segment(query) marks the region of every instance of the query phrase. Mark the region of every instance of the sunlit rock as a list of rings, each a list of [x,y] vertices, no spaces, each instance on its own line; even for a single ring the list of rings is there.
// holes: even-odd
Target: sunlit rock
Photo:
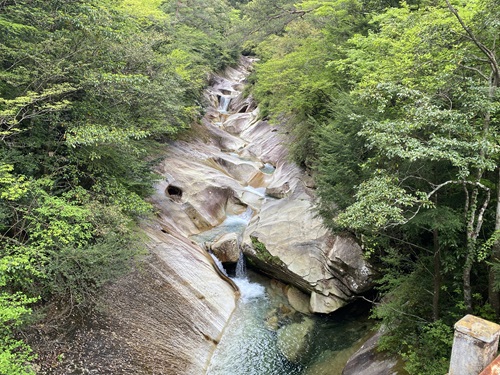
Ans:
[[[231,263],[237,263],[240,256],[239,242],[237,233],[225,233],[214,241],[210,246],[210,249],[219,260],[224,263],[228,262]]]
[[[288,286],[285,291],[288,301],[292,308],[301,313],[306,314],[310,314],[310,310],[309,306],[310,300],[310,296],[293,286]]]

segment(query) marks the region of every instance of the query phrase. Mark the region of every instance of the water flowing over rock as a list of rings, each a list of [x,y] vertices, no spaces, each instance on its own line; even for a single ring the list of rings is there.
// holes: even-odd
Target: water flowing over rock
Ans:
[[[164,177],[155,187],[151,200],[158,216],[143,224],[151,252],[143,267],[120,281],[108,289],[109,315],[114,322],[114,334],[120,345],[127,347],[143,368],[143,373],[157,373],[182,375],[203,374],[213,351],[236,305],[237,286],[219,270],[203,245],[209,245],[222,261],[235,263],[240,259],[241,249],[254,266],[293,287],[286,287],[289,301],[297,311],[329,313],[349,302],[355,294],[371,288],[373,272],[354,239],[332,235],[314,213],[314,194],[310,180],[299,167],[289,161],[286,147],[287,137],[279,128],[259,119],[259,111],[252,99],[242,97],[241,93],[252,62],[250,58],[242,58],[238,69],[231,68],[211,79],[212,86],[206,90],[205,98],[211,104],[200,124],[202,134],[188,141],[180,140],[168,145],[165,158],[159,165],[156,171]],[[285,327],[275,325],[283,338],[296,329],[304,345],[310,328],[306,322],[300,327],[293,324]],[[305,346],[287,348],[289,360],[298,360]],[[243,288],[262,294],[263,290],[245,287],[245,279],[236,279]],[[214,242],[220,234],[219,227],[230,233]],[[248,300],[254,295],[248,293],[241,298]]]

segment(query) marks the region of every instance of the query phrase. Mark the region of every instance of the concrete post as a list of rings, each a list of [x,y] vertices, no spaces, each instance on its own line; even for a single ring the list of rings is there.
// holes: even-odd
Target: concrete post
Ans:
[[[493,361],[497,354],[498,345],[500,333],[500,325],[491,322],[471,315],[467,315],[455,324],[455,331],[449,373],[449,375],[477,375]]]

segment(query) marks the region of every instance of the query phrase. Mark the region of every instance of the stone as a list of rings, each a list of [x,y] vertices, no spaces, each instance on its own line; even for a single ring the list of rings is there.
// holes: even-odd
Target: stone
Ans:
[[[208,159],[213,162],[213,166],[221,169],[225,173],[239,182],[243,184],[247,184],[255,178],[255,176],[261,173],[260,170],[262,163],[251,162],[247,160],[243,160],[235,156],[229,155],[219,156]]]
[[[268,316],[265,321],[265,324],[268,330],[273,331],[277,331],[279,327],[279,318],[276,312],[276,310],[272,315]]]
[[[500,325],[474,316],[469,314],[458,321],[455,325],[455,331],[449,370],[449,375],[463,375],[478,374],[488,366],[497,355],[500,332]]]
[[[373,287],[373,277],[375,273],[369,263],[364,259],[362,250],[359,244],[351,237],[341,236],[337,236],[333,245],[328,255],[328,265],[332,271],[332,274],[343,281],[351,291],[357,294],[365,292]]]
[[[391,375],[406,374],[406,372],[400,368],[402,367],[399,358],[388,356],[377,351],[377,345],[382,333],[380,330],[374,335],[368,339],[354,355],[350,357],[342,372],[342,375]]]
[[[288,301],[292,308],[301,313],[306,314],[310,314],[309,304],[310,296],[293,286],[287,286],[286,290],[286,294]]]
[[[227,117],[223,124],[224,129],[231,134],[239,134],[250,127],[255,119],[255,116],[251,113],[238,113]]]
[[[310,336],[314,327],[314,321],[309,318],[305,318],[301,323],[293,323],[280,328],[277,335],[277,344],[278,348],[285,358],[291,362],[298,363],[308,351]]]
[[[226,233],[217,238],[209,247],[216,257],[223,263],[237,263],[240,256],[240,251],[239,246],[238,235],[235,233]]]
[[[293,184],[295,190],[282,200],[268,199],[262,204],[260,211],[252,220],[242,236],[242,250],[253,265],[271,276],[311,294],[310,312],[330,313],[343,306],[356,294],[373,286],[373,272],[370,265],[364,259],[361,249],[354,239],[345,236],[341,237],[332,235],[313,211],[313,197],[297,179]],[[294,169],[281,167],[281,171]],[[293,173],[287,181],[292,181]],[[356,269],[358,264],[362,270]]]
[[[309,310],[315,313],[322,313],[326,314],[339,309],[347,304],[347,302],[339,298],[332,295],[325,296],[319,293],[313,292],[311,294]]]

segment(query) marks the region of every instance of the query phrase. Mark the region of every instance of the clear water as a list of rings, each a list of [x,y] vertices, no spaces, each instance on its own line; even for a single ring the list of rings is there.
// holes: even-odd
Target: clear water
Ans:
[[[300,321],[305,317],[301,314],[290,310],[284,298],[277,289],[273,288],[269,280],[263,276],[250,272],[248,276],[233,279],[240,289],[241,297],[237,307],[212,358],[207,375],[329,375],[340,374],[347,358],[354,350],[349,351],[369,330],[366,306],[353,306],[328,316],[310,316],[314,321],[314,328],[309,340],[307,353],[299,363],[289,362],[281,353],[277,346],[277,332],[268,325],[269,318],[279,312],[289,312],[282,315],[280,325]]]
[[[206,243],[212,242],[219,236],[226,233],[233,233],[242,234],[244,230],[248,224],[253,215],[254,212],[249,206],[246,211],[239,215],[228,215],[225,220],[218,226],[212,229],[190,237],[193,240],[202,245]]]
[[[262,172],[266,174],[273,174],[275,170],[275,167],[272,165],[268,163],[264,163],[266,164],[260,169],[261,171]]]

